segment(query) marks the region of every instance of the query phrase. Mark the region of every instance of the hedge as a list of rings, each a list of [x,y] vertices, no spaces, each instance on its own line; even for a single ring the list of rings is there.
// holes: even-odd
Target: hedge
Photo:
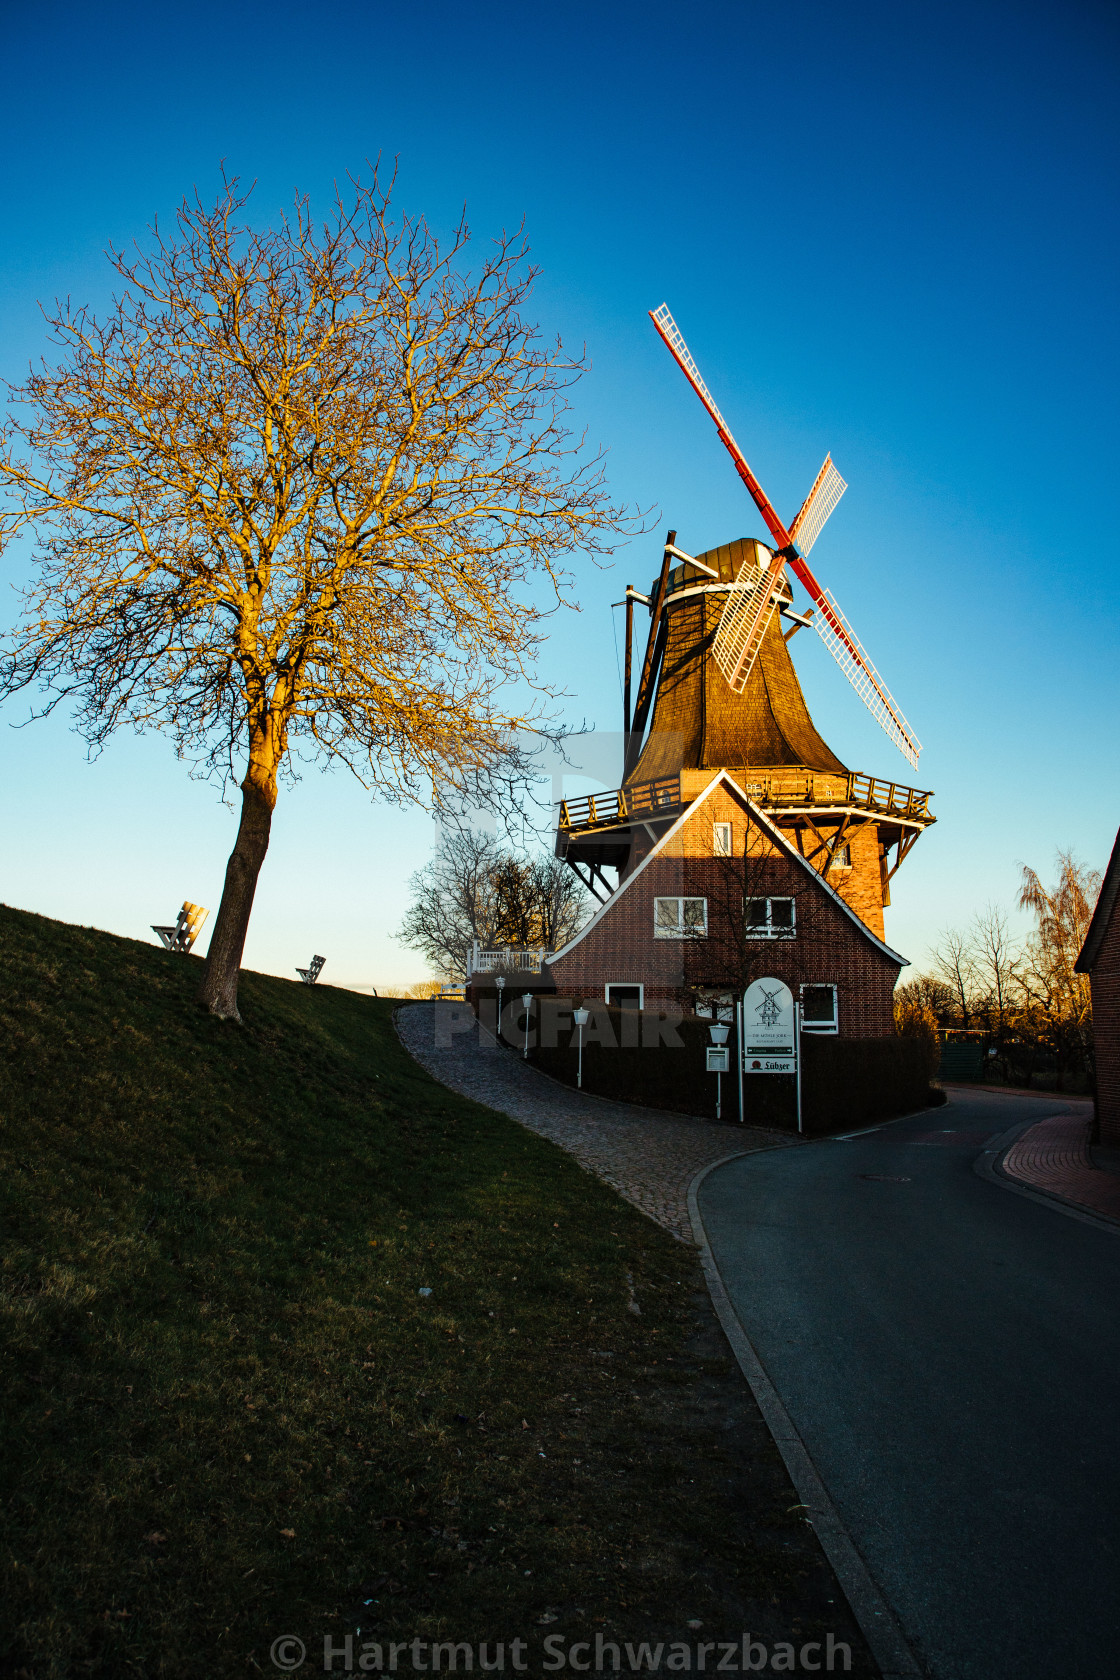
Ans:
[[[691,1017],[669,1023],[653,1011],[631,1012],[588,1002],[593,1015],[584,1033],[583,1088],[591,1093],[647,1106],[715,1117],[717,1078],[705,1070],[705,1049],[710,1044],[709,1021]],[[805,1133],[822,1134],[869,1124],[919,1110],[931,1102],[926,1046],[916,1038],[850,1039],[805,1034],[802,1041],[802,1114]],[[794,1076],[748,1074],[744,1076],[744,1114],[748,1124],[784,1129],[797,1126]],[[578,1052],[575,1033],[569,1034],[570,1016],[563,1018],[558,1047],[531,1047],[528,1059],[541,1070],[569,1085],[576,1084]],[[738,1122],[733,1028],[730,1039],[732,1071],[722,1077],[723,1120]],[[485,1021],[494,1022],[493,992],[478,999]],[[507,1036],[512,1048],[520,1048],[517,1029]],[[539,1003],[546,1011],[551,998],[544,993]],[[541,1012],[534,1007],[534,1027]]]

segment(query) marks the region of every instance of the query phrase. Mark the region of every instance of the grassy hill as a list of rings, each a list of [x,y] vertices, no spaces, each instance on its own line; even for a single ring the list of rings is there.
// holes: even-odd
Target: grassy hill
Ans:
[[[547,1142],[436,1085],[401,1049],[387,1002],[246,973],[241,993],[244,1028],[213,1021],[193,1004],[200,964],[127,940],[0,907],[0,1493],[0,1651],[5,1671],[41,1680],[88,1676],[199,1677],[273,1672],[268,1647],[279,1634],[299,1633],[321,1673],[323,1639],[544,1637],[538,1630],[689,1638],[687,1620],[783,1636],[792,1615],[858,1643],[763,1428],[711,1331],[693,1257]]]

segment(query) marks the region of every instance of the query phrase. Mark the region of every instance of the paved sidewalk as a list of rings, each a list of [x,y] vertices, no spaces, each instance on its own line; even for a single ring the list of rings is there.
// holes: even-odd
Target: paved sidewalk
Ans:
[[[407,1050],[435,1078],[453,1090],[504,1113],[568,1151],[583,1165],[684,1243],[693,1244],[686,1193],[698,1170],[729,1155],[796,1143],[788,1134],[622,1103],[579,1092],[540,1073],[480,1028],[465,1003],[425,1002],[400,1007],[395,1016],[398,1033]]]
[[[1079,1207],[1120,1221],[1120,1174],[1102,1169],[1093,1163],[1089,1149],[1090,1119],[1083,1113],[1070,1112],[1042,1120],[1025,1131],[1006,1152],[999,1164],[1003,1173],[1019,1182],[1050,1193]]]

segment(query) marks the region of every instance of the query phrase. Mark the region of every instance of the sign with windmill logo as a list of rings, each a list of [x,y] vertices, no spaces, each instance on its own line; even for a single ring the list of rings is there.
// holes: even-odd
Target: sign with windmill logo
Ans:
[[[745,991],[743,1009],[743,1071],[749,1073],[795,1073],[797,1069],[794,1002],[791,991],[785,983],[775,977],[764,977],[754,981]]]

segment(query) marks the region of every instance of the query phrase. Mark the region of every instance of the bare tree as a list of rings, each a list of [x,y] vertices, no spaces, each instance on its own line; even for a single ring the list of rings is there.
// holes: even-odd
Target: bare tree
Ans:
[[[598,459],[581,464],[565,422],[566,392],[584,365],[541,341],[522,314],[534,277],[522,241],[500,238],[472,271],[463,266],[470,233],[462,222],[444,249],[421,220],[390,220],[388,194],[373,180],[317,226],[304,199],[277,228],[255,232],[234,181],[211,209],[184,201],[171,238],[156,230],[147,253],[110,256],[122,286],[104,319],[59,307],[49,321],[57,358],[10,391],[15,407],[0,441],[0,480],[11,498],[0,541],[29,526],[40,532],[36,579],[25,594],[25,622],[4,644],[0,695],[39,684],[50,708],[73,698],[78,726],[94,749],[120,724],[168,730],[183,757],[224,777],[243,766],[241,816],[199,995],[214,1014],[237,1019],[237,975],[281,776],[301,754],[341,763],[382,796],[436,802],[518,765],[511,732],[540,722],[502,706],[502,686],[530,675],[544,613],[563,591],[562,555],[606,549],[623,516],[606,500]]]
[[[941,933],[938,945],[931,950],[931,957],[935,973],[951,990],[962,1028],[967,1031],[971,1028],[976,1001],[977,978],[973,941],[969,933],[954,929],[946,929]]]
[[[590,905],[589,895],[572,871],[555,857],[541,857],[528,861],[507,854],[494,877],[498,912],[499,943],[534,948],[558,949],[574,936],[587,917]]]
[[[422,953],[437,971],[449,978],[464,975],[474,940],[488,947],[497,942],[498,914],[494,877],[502,856],[494,838],[454,826],[443,831],[431,864],[413,873],[409,882],[413,898],[397,936],[403,944]]]
[[[977,1010],[986,1016],[986,1025],[1000,1051],[1017,1015],[1022,994],[1019,971],[1020,951],[1010,932],[1006,912],[989,902],[974,918],[970,931],[970,950],[974,979],[980,998]]]
[[[492,838],[466,829],[450,828],[443,832],[432,863],[411,876],[412,901],[397,936],[402,943],[421,952],[442,974],[463,976],[474,940],[484,947],[510,945],[555,950],[572,938],[588,915],[590,898],[570,870],[555,858],[523,859],[500,847]]]

